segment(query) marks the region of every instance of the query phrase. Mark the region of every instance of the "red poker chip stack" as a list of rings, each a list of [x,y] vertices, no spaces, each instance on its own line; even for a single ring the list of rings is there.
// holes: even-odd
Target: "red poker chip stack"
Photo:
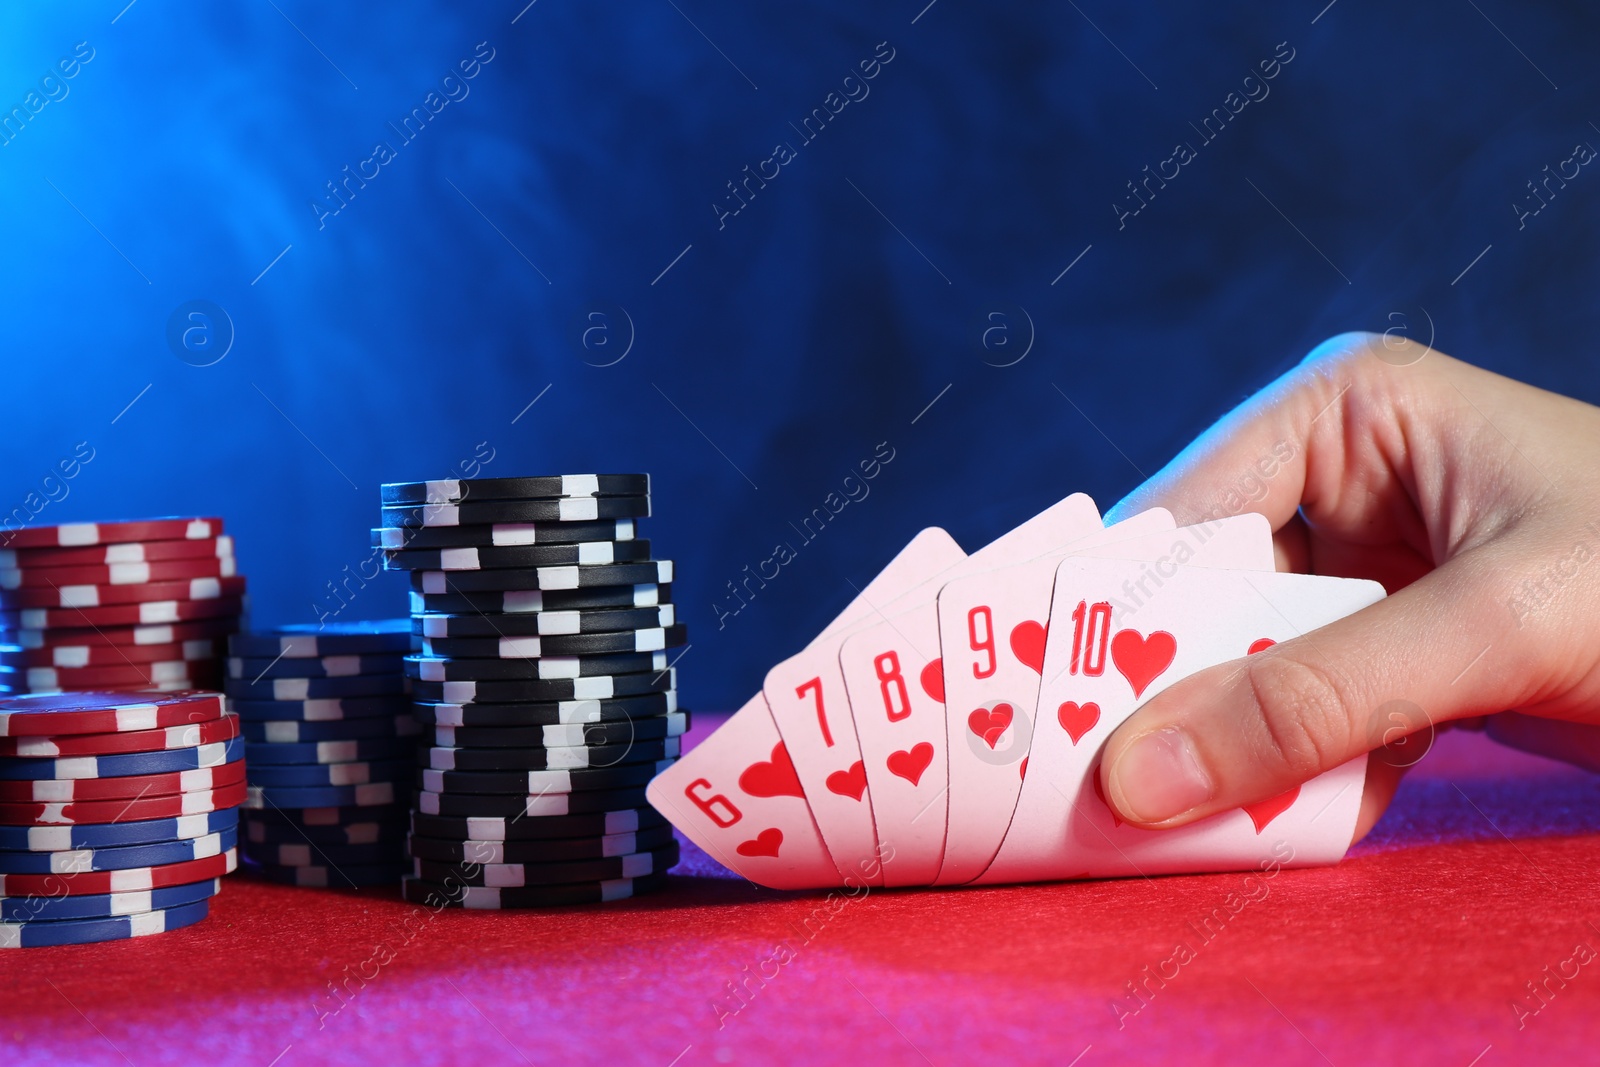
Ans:
[[[222,690],[228,635],[239,631],[245,608],[245,579],[237,574],[232,539],[222,533],[221,519],[181,517],[107,523],[81,523],[0,531],[0,694],[71,692],[90,690]]]

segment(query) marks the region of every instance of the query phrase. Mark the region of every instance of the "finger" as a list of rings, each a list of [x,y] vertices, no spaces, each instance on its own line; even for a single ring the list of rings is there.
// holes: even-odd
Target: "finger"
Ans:
[[[1275,531],[1290,521],[1303,504],[1314,509],[1322,501],[1337,500],[1346,487],[1345,471],[1362,457],[1383,449],[1384,441],[1349,441],[1350,412],[1362,412],[1367,426],[1399,424],[1407,414],[1402,410],[1385,419],[1376,413],[1393,411],[1388,390],[1399,380],[1414,393],[1471,368],[1429,350],[1429,360],[1409,367],[1400,379],[1375,351],[1393,355],[1392,346],[1411,344],[1362,332],[1336,336],[1315,348],[1302,363],[1221,419],[1150,479],[1106,513],[1107,522],[1118,522],[1150,507],[1167,507],[1181,526],[1252,511],[1266,515]]]
[[[1416,709],[1416,728],[1526,704],[1534,696],[1539,672],[1533,669],[1545,651],[1531,630],[1506,632],[1497,606],[1512,549],[1498,545],[1464,554],[1405,589],[1343,619],[1240,660],[1199,671],[1152,698],[1110,737],[1102,765],[1106,796],[1125,820],[1146,827],[1175,826],[1278,794],[1395,739],[1389,712],[1396,706]]]
[[[1369,759],[1360,808],[1351,842],[1352,846],[1367,835],[1391,803],[1406,769],[1377,758]]]

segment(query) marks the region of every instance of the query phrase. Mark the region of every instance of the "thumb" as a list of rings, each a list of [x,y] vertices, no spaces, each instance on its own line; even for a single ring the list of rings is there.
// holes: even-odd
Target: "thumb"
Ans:
[[[1209,668],[1177,682],[1146,703],[1111,735],[1102,764],[1104,793],[1126,821],[1146,827],[1178,826],[1221,811],[1272,797],[1404,735],[1451,719],[1491,713],[1523,703],[1537,652],[1520,630],[1507,635],[1493,593],[1504,585],[1500,550],[1486,546],[1462,555],[1391,596],[1341,620],[1239,660]]]

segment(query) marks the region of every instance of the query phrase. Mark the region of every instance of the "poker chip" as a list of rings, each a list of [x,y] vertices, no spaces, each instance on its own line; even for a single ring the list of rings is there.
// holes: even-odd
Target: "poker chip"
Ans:
[[[209,619],[236,619],[245,609],[241,596],[225,596],[214,599],[196,600],[176,599],[95,607],[53,608],[31,608],[18,611],[0,611],[0,628],[11,630],[47,630],[61,628],[143,627],[147,625],[170,624]]]
[[[51,667],[70,668],[101,667],[161,661],[188,661],[216,659],[220,652],[220,642],[208,639],[198,639],[185,642],[159,645],[151,644],[134,646],[90,645],[57,645],[35,649],[11,648],[0,650],[0,664],[24,667]]]
[[[270,808],[282,809],[355,806],[360,807],[394,804],[397,791],[392,781],[340,786],[286,787],[251,785],[241,807],[254,810]]]
[[[610,746],[678,737],[687,731],[688,714],[680,712],[648,718],[626,719],[603,722],[560,723],[533,726],[489,727],[463,727],[437,725],[432,728],[431,737],[434,745],[450,748],[500,748],[524,749]]]
[[[668,821],[651,807],[633,808],[538,818],[525,818],[519,815],[454,817],[413,812],[410,818],[412,834],[442,840],[496,842],[561,840],[568,841],[638,833],[642,831],[668,827]]]
[[[574,700],[608,700],[613,698],[665,692],[676,688],[675,668],[660,671],[563,679],[499,681],[447,681],[413,680],[411,686],[414,699],[438,703],[543,703]]]
[[[223,714],[223,697],[215,693],[174,692],[164,693],[75,692],[68,694],[10,696],[0,700],[0,737],[53,736],[139,731],[186,725],[218,718]]]
[[[164,796],[145,796],[130,800],[89,801],[62,803],[0,803],[0,824],[11,826],[54,826],[87,823],[105,823],[145,821],[205,813],[240,806],[246,798],[246,786],[241,784],[205,791],[196,791]]]
[[[67,803],[81,801],[132,799],[148,796],[168,796],[189,792],[203,792],[241,784],[245,778],[243,761],[236,760],[219,766],[154,774],[60,780],[54,779],[0,781],[0,803],[33,802]]]
[[[77,669],[49,667],[12,668],[0,666],[0,678],[18,678],[27,689],[34,692],[114,688],[138,688],[182,685],[186,689],[214,689],[223,676],[215,661],[191,661],[181,660],[131,664],[115,667],[93,667]]]
[[[465,864],[545,863],[604,858],[661,848],[675,840],[671,826],[664,825],[638,831],[591,837],[521,841],[486,841],[431,838],[413,834],[408,837],[407,848],[413,858],[454,865]]]
[[[638,878],[665,871],[679,861],[679,847],[675,840],[657,849],[617,856],[555,862],[490,864],[474,862],[455,864],[413,859],[411,873],[415,878],[434,883],[505,888],[607,880],[618,878]]]
[[[680,743],[678,737],[651,741],[638,741],[609,745],[538,748],[468,748],[435,746],[423,748],[419,757],[429,769],[447,771],[516,771],[597,769],[676,758],[679,754]]]
[[[179,517],[105,523],[79,523],[21,529],[0,534],[0,543],[11,549],[55,547],[65,548],[131,542],[194,540],[211,539],[222,534],[222,520],[214,518],[185,518]]]
[[[514,888],[478,887],[455,884],[445,885],[410,877],[402,879],[402,894],[407,901],[432,907],[460,907],[472,910],[548,907],[609,902],[657,891],[666,885],[666,873],[662,872],[635,879],[620,879],[559,885]]]
[[[219,855],[236,847],[238,833],[236,828],[195,838],[167,842],[102,849],[53,852],[20,851],[0,853],[0,874],[73,874],[85,871],[113,871],[183,862]]]
[[[605,610],[542,611],[537,613],[511,616],[475,614],[420,614],[412,617],[412,633],[428,638],[491,638],[496,640],[522,636],[556,636],[607,633],[669,628],[675,624],[675,605],[669,603],[654,607]]]
[[[501,500],[448,504],[383,506],[382,515],[385,526],[404,527],[451,527],[489,524],[570,522],[647,517],[651,513],[649,496],[626,496]]]
[[[635,539],[635,525],[632,519],[495,524],[481,526],[378,528],[371,529],[371,546],[388,550],[427,549],[454,547],[506,547],[542,544],[586,543],[606,540],[625,541]]]
[[[272,744],[313,744],[328,742],[415,738],[421,731],[421,726],[413,715],[402,713],[391,717],[386,715],[342,720],[317,721],[273,720],[244,721],[241,728],[245,741]]]
[[[359,786],[377,782],[388,783],[404,776],[412,761],[404,759],[387,761],[263,765],[251,765],[250,770],[251,785],[274,789],[280,787],[293,788]]]
[[[288,867],[259,864],[252,861],[246,867],[247,873],[273,881],[301,887],[326,888],[358,888],[396,884],[405,874],[407,869],[403,863],[392,863],[365,865]]]
[[[392,675],[399,672],[402,656],[396,655],[347,655],[320,657],[286,658],[230,657],[227,662],[229,679],[242,679],[253,683],[263,679],[288,678],[330,678],[369,675]]]
[[[257,812],[244,826],[244,846],[247,855],[255,854],[257,845],[280,845],[303,844],[330,845],[357,845],[389,842],[392,855],[398,851],[395,843],[405,836],[407,824],[403,821],[362,821],[333,826],[298,826],[285,822],[272,822]]]
[[[0,549],[0,568],[25,569],[42,567],[101,566],[128,563],[151,563],[183,559],[228,558],[234,555],[234,540],[225,534],[214,537],[198,539],[116,543],[75,547]]]
[[[86,626],[65,628],[12,630],[4,636],[7,642],[24,650],[54,649],[60,647],[83,647],[91,649],[110,647],[127,650],[148,645],[174,645],[196,640],[225,638],[238,629],[237,619],[223,618],[180,623],[99,628]]]
[[[215,878],[231,872],[237,865],[236,850],[229,850],[216,855],[166,864],[110,871],[87,871],[74,873],[24,874],[0,874],[0,895],[11,897],[30,895],[62,896],[115,893],[138,890],[150,890]]]
[[[610,699],[577,699],[548,702],[513,702],[491,703],[414,701],[412,705],[415,716],[423,724],[464,727],[527,727],[619,721],[652,717],[677,711],[676,692],[670,691]]]
[[[291,677],[268,678],[257,681],[229,678],[224,689],[229,697],[244,701],[302,701],[322,698],[393,695],[405,692],[405,678],[398,673],[319,678]]]
[[[207,900],[221,891],[221,879],[212,879],[152,890],[56,897],[31,896],[0,898],[0,923],[8,923],[109,918],[162,910]]]
[[[203,721],[148,730],[50,737],[0,737],[0,757],[27,757],[47,758],[97,756],[188,748],[227,741],[241,733],[239,716],[230,713]]]
[[[266,632],[236,634],[230,641],[230,654],[239,657],[274,659],[280,657],[290,659],[320,658],[330,656],[400,654],[410,651],[409,626],[407,619],[286,625]]]
[[[0,590],[36,589],[61,589],[65,587],[115,585],[154,584],[202,578],[233,577],[237,571],[232,554],[206,558],[145,562],[51,566],[0,567]]]
[[[673,580],[673,564],[669,559],[648,562],[536,567],[493,570],[424,570],[411,572],[412,591],[425,595],[518,591],[556,591],[649,584],[667,584]]]
[[[514,614],[572,610],[617,609],[652,607],[671,602],[671,587],[655,584],[558,590],[522,590],[428,594],[410,591],[409,600],[411,613],[477,614],[492,613]]]
[[[0,609],[11,610],[22,609],[87,608],[171,601],[239,598],[245,591],[245,581],[241,576],[192,578],[188,580],[115,585],[111,584],[86,584],[0,590]]]
[[[686,627],[672,627],[561,636],[505,636],[498,638],[422,638],[420,652],[424,656],[441,658],[468,657],[511,659],[654,652],[685,644]]]
[[[397,801],[387,805],[365,806],[317,806],[302,808],[271,808],[262,814],[251,813],[248,818],[252,823],[262,821],[303,829],[328,829],[352,825],[359,822],[371,822],[404,824],[410,813],[405,801]]]
[[[595,768],[509,771],[452,771],[423,768],[417,776],[423,790],[444,794],[499,794],[544,797],[560,794],[612,790],[645,785],[658,773],[671,765],[670,759]]]
[[[403,550],[386,553],[384,564],[386,569],[397,570],[447,572],[475,571],[499,568],[537,568],[561,565],[603,565],[644,561],[650,559],[650,541],[641,539],[630,541],[606,541],[534,546],[466,547]]]
[[[588,813],[596,813],[641,807],[646,804],[645,789],[638,788],[565,793],[554,792],[537,796],[524,795],[443,793],[427,790],[414,790],[414,802],[418,813],[469,818],[483,816],[499,819],[526,818],[530,819]]]
[[[567,679],[666,670],[670,658],[664,652],[584,656],[554,656],[514,659],[480,658],[446,658],[415,655],[405,657],[404,669],[407,677],[431,681],[547,679]]]
[[[0,849],[52,852],[79,849],[95,849],[154,843],[198,837],[232,828],[239,824],[238,808],[227,807],[207,813],[115,823],[59,826],[0,825]]]
[[[55,759],[19,757],[0,757],[0,781],[52,779],[88,779],[117,776],[157,774],[220,766],[244,757],[244,741],[236,736],[230,740],[191,747],[103,756],[64,757]]]
[[[409,758],[417,746],[411,738],[404,739],[392,737],[373,740],[337,740],[303,743],[245,743],[245,757],[253,767],[280,765],[331,764],[359,761],[386,760]]]
[[[457,503],[469,500],[507,500],[602,496],[648,496],[650,489],[649,474],[582,474],[571,475],[385,483],[379,488],[383,504],[428,504]]]
[[[192,903],[135,914],[87,919],[73,919],[39,922],[0,923],[0,948],[23,948],[97,943],[146,936],[178,929],[200,922],[209,914],[209,898]]]
[[[361,866],[378,864],[392,866],[396,863],[394,843],[390,842],[367,844],[320,844],[302,841],[298,843],[264,843],[252,847],[247,858],[251,864],[264,866],[303,867],[319,866],[340,869],[350,866]]]
[[[245,723],[286,721],[314,724],[384,718],[404,713],[407,705],[402,693],[393,693],[376,696],[320,697],[305,699],[230,699],[229,705]]]

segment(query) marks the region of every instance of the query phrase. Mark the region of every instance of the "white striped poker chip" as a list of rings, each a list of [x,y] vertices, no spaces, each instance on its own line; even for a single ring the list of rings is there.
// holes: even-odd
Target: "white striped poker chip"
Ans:
[[[245,840],[255,845],[267,844],[280,845],[299,843],[351,845],[373,844],[399,840],[403,835],[403,824],[370,821],[310,828],[283,824],[271,824],[260,820],[267,817],[252,813],[243,828]]]
[[[241,657],[298,659],[359,654],[403,653],[410,650],[410,627],[407,619],[294,624],[263,631],[235,634],[230,641],[230,654]]]
[[[125,672],[137,675],[140,682],[156,687],[169,683],[187,683],[211,672],[212,661],[207,657],[195,660],[176,660],[139,663],[126,667],[89,667],[80,669],[89,672]],[[70,672],[81,668],[53,667],[27,667],[24,676],[29,689],[36,692],[77,685],[77,680]],[[108,675],[100,674],[95,677],[104,680]]]
[[[0,849],[48,852],[115,847],[194,838],[238,826],[238,810],[231,807],[206,813],[151,820],[100,824],[24,826],[0,826]]]
[[[494,547],[512,547],[608,540],[624,541],[634,539],[637,533],[633,518],[623,518],[585,523],[509,523],[456,527],[389,527],[372,529],[371,546],[389,550],[404,550],[410,548],[464,547],[479,544]]]
[[[348,654],[318,657],[248,657],[230,656],[227,661],[228,678],[256,682],[273,678],[334,678],[399,672],[400,653],[378,654]]]
[[[428,595],[481,591],[549,591],[655,583],[664,584],[673,582],[674,566],[670,559],[643,562],[600,564],[592,566],[565,565],[503,570],[452,571],[430,570],[412,572],[413,591]],[[516,579],[508,578],[507,574],[516,574]]]
[[[153,889],[211,879],[230,873],[237,868],[237,848],[216,855],[166,864],[110,871],[89,871],[64,874],[24,875],[0,874],[0,895],[13,897],[29,895],[92,895]]]
[[[121,655],[119,650],[113,646],[93,645],[48,645],[49,667],[75,669],[92,667],[115,666],[128,662],[129,657]],[[221,642],[210,638],[202,638],[175,643],[170,651],[177,653],[170,662],[183,661],[188,662],[198,660],[216,658]],[[161,649],[153,654],[160,655],[169,650]]]
[[[342,786],[292,787],[248,786],[244,802],[240,806],[246,809],[299,809],[337,807],[368,807],[394,804],[396,799],[395,783],[388,781]]]
[[[670,661],[666,651],[579,656],[509,657],[492,658],[407,656],[404,661],[407,676],[427,681],[540,679],[545,680],[573,679],[666,670]]]
[[[125,603],[97,609],[26,608],[10,612],[18,628],[26,630],[46,630],[59,627],[142,626],[236,617],[244,608],[245,598],[241,595],[210,600],[174,599]]]
[[[452,527],[514,522],[535,523],[590,521],[604,519],[649,517],[650,512],[649,496],[608,496],[510,500],[427,505],[382,505],[381,512],[385,523],[403,527]]]
[[[145,584],[201,578],[234,577],[237,573],[237,564],[232,555],[189,560],[182,560],[17,568],[0,566],[0,589],[13,590],[31,587],[54,586],[59,587]]]
[[[681,741],[676,737],[608,745],[555,746],[532,750],[533,755],[507,759],[505,754],[518,750],[504,749],[463,749],[447,746],[427,746],[422,751],[432,771],[534,769],[529,765],[544,762],[543,771],[573,770],[606,768],[644,759],[676,759],[681,753]]]
[[[621,495],[625,496],[648,495],[650,491],[650,475],[639,473],[622,474],[582,474],[497,478],[448,479],[381,484],[380,492],[384,504],[445,504],[476,500],[508,500]]]
[[[385,554],[385,569],[453,572],[569,565],[589,566],[649,561],[652,543],[645,539],[627,541],[574,542],[569,544],[534,546],[461,546],[432,549],[399,550]]]
[[[571,636],[591,633],[671,627],[676,623],[675,604],[668,603],[644,608],[626,608],[613,610],[548,610],[510,620],[480,615],[440,614],[420,614],[413,616],[413,632],[427,638],[496,637],[511,635],[542,636]],[[598,621],[606,624],[596,627]],[[612,619],[621,625],[611,624]]]
[[[51,566],[104,565],[151,562],[179,559],[230,558],[234,556],[234,542],[230,535],[220,535],[214,538],[187,540],[115,543],[74,547],[54,547],[23,549],[0,549],[0,568],[17,569]]]
[[[295,788],[357,786],[377,782],[392,782],[410,777],[413,761],[409,756],[401,759],[363,761],[317,764],[264,764],[251,766],[249,770],[250,784],[269,789],[277,787]]]
[[[680,645],[685,635],[682,628],[651,628],[601,634],[571,635],[555,638],[528,635],[491,638],[422,638],[420,651],[423,656],[440,657],[462,656],[507,659],[521,659],[568,656],[606,655],[628,652],[654,652],[666,650],[669,639]]]
[[[243,739],[236,736],[229,740],[190,747],[121,754],[56,758],[0,757],[0,780],[19,781],[52,779],[65,780],[160,774],[220,766],[243,758],[245,749]]]
[[[667,820],[652,807],[630,807],[542,820],[526,819],[520,816],[482,816],[448,817],[412,812],[412,833],[435,838],[485,842],[536,841],[548,838],[594,837],[636,833],[641,830],[668,825]]]
[[[523,589],[472,593],[428,594],[408,589],[409,604],[412,614],[506,613],[511,614],[571,610],[655,607],[670,601],[670,588],[651,583],[640,585],[552,591]]]
[[[436,681],[418,680],[412,684],[416,700],[462,704],[475,703],[534,702],[538,703],[580,700],[603,700],[621,696],[639,695],[676,689],[676,667],[668,667],[664,671],[621,675],[606,675],[565,679],[502,681]]]
[[[537,715],[527,716],[517,714],[517,705],[511,705],[505,709],[511,713],[492,724],[499,726],[526,725],[587,724],[632,717],[626,713],[620,716],[609,713],[607,699],[563,699],[537,705]],[[436,726],[473,727],[491,725],[479,721],[475,713],[480,706],[467,701],[423,703],[428,722]],[[633,699],[648,702],[648,710],[638,712],[642,717],[678,712],[677,695],[675,689],[666,692]]]
[[[28,650],[62,647],[86,647],[95,648],[162,645],[176,644],[198,639],[222,642],[236,625],[233,621],[224,618],[175,623],[98,628],[89,627],[69,628],[66,632],[59,628],[19,629],[6,633],[6,642]],[[70,631],[71,639],[63,636]]]
[[[298,745],[332,741],[395,740],[417,736],[421,731],[421,725],[412,714],[403,710],[403,704],[392,717],[376,716],[358,719],[336,719],[328,721],[262,720],[247,721],[242,726],[242,732],[248,743]]]
[[[194,903],[138,914],[104,918],[15,923],[0,923],[0,949],[86,944],[128,939],[162,933],[198,923],[208,916],[210,901],[208,897]]]
[[[234,828],[196,838],[150,844],[116,847],[107,849],[52,852],[0,852],[0,871],[9,874],[53,874],[72,875],[84,872],[144,868],[217,856],[237,846],[238,831]]]
[[[471,910],[502,910],[561,906],[611,902],[658,890],[665,885],[667,876],[663,871],[636,879],[617,878],[604,881],[542,886],[498,888],[440,884],[409,876],[402,879],[402,894],[408,901],[431,907],[459,907]]]
[[[135,699],[128,692],[78,692],[71,694],[56,694],[12,696],[0,699],[0,736],[43,736],[141,731],[188,724],[219,717],[223,710],[223,696],[215,693],[178,693]]]
[[[66,547],[140,541],[205,539],[219,536],[222,531],[222,519],[177,517],[104,523],[72,523],[7,531],[0,535],[0,541],[6,548]]]
[[[538,745],[530,744],[522,747],[565,748],[595,746],[595,736],[611,736],[609,731],[597,733],[598,720],[583,721],[513,727],[469,727],[435,724],[431,735],[435,745],[445,747],[476,747],[469,743],[464,745],[455,739],[459,736],[471,738],[475,733],[514,731],[519,733],[538,734]],[[642,721],[649,722],[665,719],[663,732],[666,737],[678,737],[687,731],[688,717],[685,712],[672,712],[661,716],[652,716]],[[637,720],[607,720],[605,724],[618,726],[617,735],[620,739],[630,737],[630,729]],[[619,740],[604,742],[608,744],[623,743]]]
[[[343,889],[393,885],[403,877],[407,868],[402,861],[390,863],[355,865],[289,867],[250,862],[246,866],[247,873],[275,882],[301,887]]]
[[[221,878],[215,878],[154,890],[137,890],[118,893],[47,897],[39,896],[0,898],[0,922],[14,923],[74,919],[93,919],[135,915],[156,910],[161,910],[208,899],[221,891]]]

